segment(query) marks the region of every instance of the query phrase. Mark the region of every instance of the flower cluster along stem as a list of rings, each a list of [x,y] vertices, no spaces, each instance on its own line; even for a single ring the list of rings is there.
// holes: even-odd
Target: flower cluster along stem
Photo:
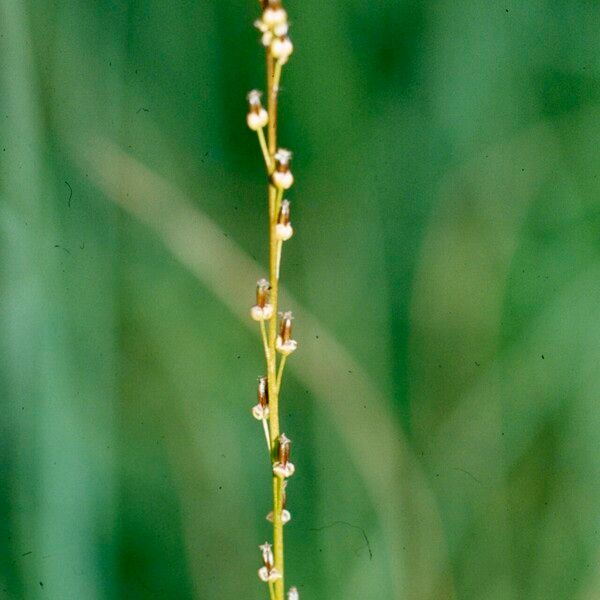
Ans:
[[[291,338],[292,316],[290,312],[284,312],[279,319],[279,281],[283,242],[289,239],[293,232],[289,217],[289,201],[283,199],[284,191],[289,189],[294,182],[290,169],[291,153],[278,147],[278,105],[282,66],[286,64],[293,49],[288,33],[287,14],[279,0],[260,0],[263,15],[255,24],[262,34],[261,40],[266,52],[267,107],[263,108],[260,91],[254,90],[248,94],[249,110],[247,117],[248,126],[256,132],[266,167],[268,182],[267,191],[269,258],[269,281],[262,279],[257,283],[257,303],[251,310],[252,317],[259,322],[267,375],[259,379],[259,402],[252,410],[254,417],[262,421],[269,451],[272,470],[272,485],[273,501],[272,510],[267,517],[272,523],[273,544],[266,543],[261,546],[264,566],[259,569],[259,577],[268,584],[270,600],[284,600],[284,526],[291,518],[286,506],[286,479],[294,473],[296,467],[289,461],[290,441],[281,431],[279,409],[281,384],[287,356],[295,350],[297,343]],[[296,588],[289,588],[288,599],[299,598]]]

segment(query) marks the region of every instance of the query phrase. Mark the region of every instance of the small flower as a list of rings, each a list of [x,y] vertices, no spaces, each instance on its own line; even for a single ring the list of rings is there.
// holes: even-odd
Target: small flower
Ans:
[[[274,558],[272,550],[272,545],[266,541],[265,543],[259,546],[262,554],[262,559],[265,567],[269,569],[273,568]]]
[[[291,238],[293,234],[293,229],[290,223],[290,204],[288,200],[283,200],[281,205],[275,230],[276,237],[280,240],[285,241]]]
[[[265,582],[272,582],[282,577],[278,570],[274,568],[274,558],[271,543],[265,542],[264,544],[259,546],[262,553],[262,558],[264,565],[258,571],[259,578]]]
[[[258,570],[258,574],[260,579],[265,582],[272,582],[277,580],[281,578],[281,574],[276,568],[268,569],[265,567],[263,567]]]
[[[275,154],[275,170],[271,177],[273,185],[281,189],[289,189],[293,183],[294,179],[289,167],[290,162],[293,154],[288,150],[280,149]]]
[[[287,33],[283,35],[276,35],[272,40],[270,44],[271,55],[278,60],[281,64],[285,64],[288,60],[293,51],[293,45]]]
[[[280,0],[270,0],[263,12],[262,19],[263,23],[270,28],[272,28],[283,23],[287,22],[287,12],[282,8]]]
[[[268,396],[268,378],[263,376],[258,379],[258,404],[252,408],[252,415],[258,420],[267,419],[269,415]]]
[[[256,299],[257,304],[251,308],[251,317],[256,321],[267,320],[271,318],[273,314],[273,306],[268,302],[269,298],[269,292],[270,286],[268,281],[264,278],[257,281]]]
[[[283,509],[285,510],[282,510],[281,520],[283,525],[287,524],[291,519],[291,513],[287,510]],[[266,518],[269,522],[273,522],[274,518],[273,515],[273,511],[270,511],[266,517]]]
[[[248,126],[251,130],[256,131],[264,127],[268,122],[268,114],[266,110],[262,105],[261,98],[261,92],[257,90],[253,90],[248,93],[247,98],[249,105],[249,110],[247,116],[247,122]]]
[[[273,33],[267,25],[261,20],[258,20],[254,22],[255,27],[262,33],[261,40],[262,45],[267,48],[269,47],[273,39]]]
[[[291,446],[291,442],[283,433],[279,436],[278,461],[273,464],[273,472],[278,476],[284,478],[292,476],[295,471],[295,467],[289,460]]]
[[[282,314],[280,325],[280,331],[276,341],[276,348],[278,352],[287,356],[296,350],[298,341],[291,339],[292,327],[292,321],[293,317],[291,312],[287,311]]]
[[[293,587],[289,589],[288,594],[288,600],[299,600],[299,595],[298,591],[296,587]]]

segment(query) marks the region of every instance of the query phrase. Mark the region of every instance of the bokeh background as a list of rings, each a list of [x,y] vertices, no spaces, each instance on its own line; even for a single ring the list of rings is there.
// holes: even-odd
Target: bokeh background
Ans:
[[[289,0],[296,52],[283,72],[280,141],[294,150],[296,183],[290,194],[296,236],[285,246],[283,304],[295,310],[299,351],[291,358],[284,387],[283,427],[294,443],[295,474],[288,491],[293,520],[287,527],[287,583],[298,585],[303,600],[600,599],[600,153],[600,4],[592,1],[531,1]],[[264,599],[258,545],[268,539],[269,473],[260,426],[250,417],[258,377],[263,371],[258,334],[248,316],[256,279],[266,267],[265,182],[256,138],[245,128],[245,92],[264,83],[262,52],[252,23],[259,13],[257,1],[176,0],[0,0],[0,599]]]

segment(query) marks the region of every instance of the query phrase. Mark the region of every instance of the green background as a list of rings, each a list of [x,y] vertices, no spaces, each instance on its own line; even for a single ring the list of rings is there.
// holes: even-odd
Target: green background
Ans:
[[[289,192],[296,235],[284,246],[283,305],[293,309],[299,349],[287,364],[282,417],[297,470],[288,488],[287,583],[298,585],[303,600],[600,599],[600,154],[600,3],[590,0],[289,1],[295,53],[283,72],[280,141],[294,151],[295,187]],[[249,415],[263,367],[258,334],[247,313],[267,260],[265,179],[256,138],[245,126],[245,92],[264,85],[264,63],[253,21],[259,14],[254,0],[0,0],[0,599],[266,599],[257,545],[268,539],[269,469],[260,426]]]

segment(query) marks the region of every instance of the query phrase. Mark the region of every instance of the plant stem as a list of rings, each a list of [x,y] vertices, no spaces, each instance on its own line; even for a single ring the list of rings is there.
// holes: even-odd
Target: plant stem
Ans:
[[[287,356],[283,355],[280,361],[279,367],[279,371],[277,377],[277,388],[278,392],[280,391],[283,372],[285,365],[286,360]]]
[[[270,353],[268,339],[265,325],[264,320],[260,319],[260,325],[261,335],[265,354],[265,358],[268,366]]]
[[[270,456],[271,450],[271,446],[269,430],[268,426],[267,421],[266,419],[262,419],[262,422],[266,440],[268,450]]]
[[[263,128],[257,130],[259,142],[261,149],[265,162],[268,173],[271,173],[273,168],[272,163],[271,156],[270,156]]]
[[[269,186],[269,260],[271,288],[271,293],[270,297],[273,308],[273,314],[270,321],[269,340],[269,351],[267,359],[269,395],[271,455],[274,461],[277,450],[277,441],[280,433],[279,426],[279,415],[277,377],[277,358],[275,346],[277,333],[278,291],[277,239],[275,233],[277,214],[277,192],[273,186]],[[284,550],[283,527],[281,516],[282,480],[273,473],[273,532],[274,566],[281,574],[281,578],[275,581],[273,588],[274,592],[273,600],[284,600]],[[281,68],[268,49],[267,54],[267,79],[269,120],[268,125],[268,148],[270,156],[274,156],[277,149],[277,97]]]

